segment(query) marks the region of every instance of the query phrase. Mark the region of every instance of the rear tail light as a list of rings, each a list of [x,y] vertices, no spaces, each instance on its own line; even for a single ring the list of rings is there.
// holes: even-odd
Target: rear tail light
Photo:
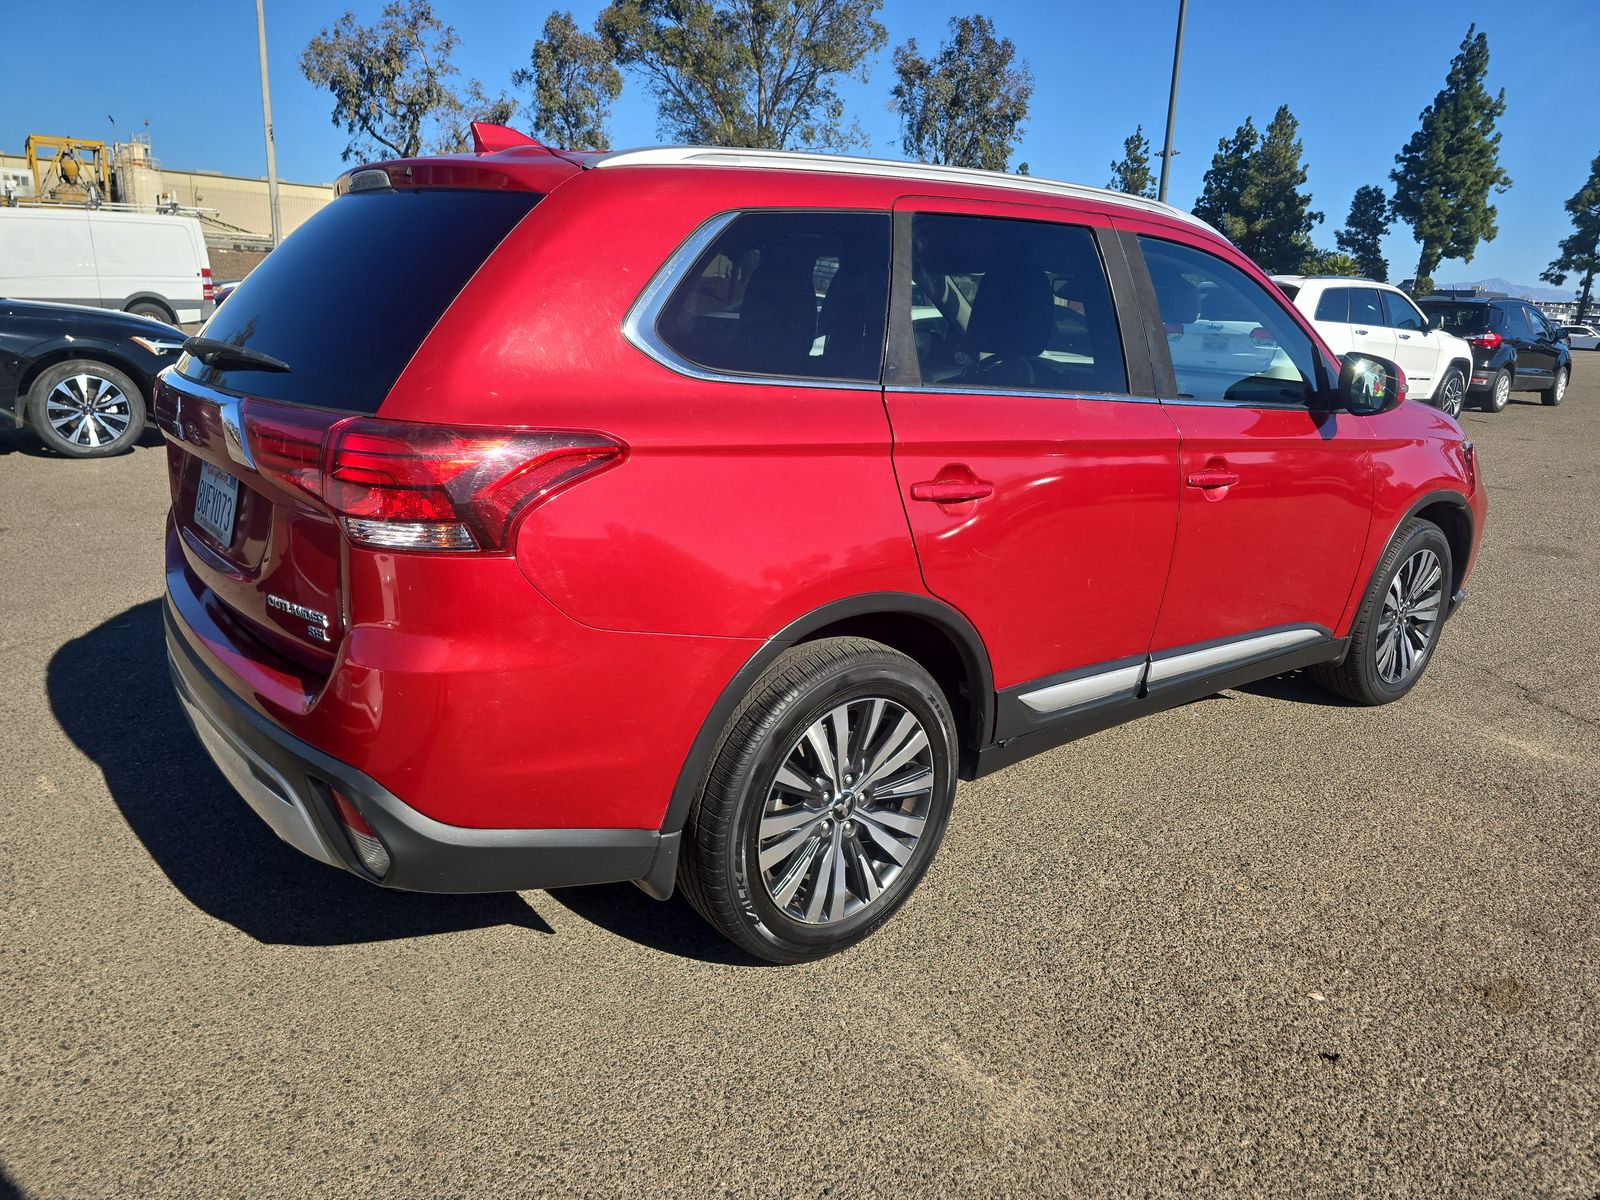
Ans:
[[[531,509],[578,480],[621,462],[624,444],[601,433],[423,425],[363,417],[339,419],[333,414],[247,400],[243,407],[244,424],[258,471],[284,488],[311,497],[335,515],[352,543],[376,549],[428,551],[503,551],[509,547],[516,524]]]
[[[202,290],[203,301],[213,301],[215,296],[215,289],[212,270],[208,266],[201,268]]]
[[[1491,331],[1483,333],[1475,334],[1467,338],[1470,344],[1480,348],[1492,350],[1500,346],[1503,340],[1502,336],[1496,332]]]
[[[331,790],[340,822],[363,865],[374,875],[381,879],[388,873],[392,864],[390,856],[380,839],[364,819],[354,803],[337,790]]]
[[[1259,348],[1276,348],[1278,343],[1275,337],[1263,327],[1258,326],[1251,330],[1249,336],[1253,344]]]

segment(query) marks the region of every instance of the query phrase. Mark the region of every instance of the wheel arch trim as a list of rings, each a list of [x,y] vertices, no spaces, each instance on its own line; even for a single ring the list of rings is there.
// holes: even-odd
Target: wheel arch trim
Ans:
[[[914,617],[934,626],[952,642],[963,664],[973,712],[972,728],[964,733],[974,744],[962,748],[975,753],[992,738],[995,700],[992,670],[982,639],[969,621],[951,606],[926,595],[879,591],[833,601],[794,619],[765,641],[725,685],[702,722],[673,786],[660,829],[665,836],[681,831],[732,714],[757,677],[785,650],[832,626],[863,617],[896,616]]]

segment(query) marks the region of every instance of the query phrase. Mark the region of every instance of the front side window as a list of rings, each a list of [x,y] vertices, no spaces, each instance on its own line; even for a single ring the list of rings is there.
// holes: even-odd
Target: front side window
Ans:
[[[1318,302],[1314,319],[1322,321],[1345,323],[1349,321],[1349,289],[1342,287],[1331,287],[1326,289]]]
[[[891,217],[886,213],[816,212],[757,212],[738,215],[713,241],[678,284],[656,320],[656,335],[685,360],[713,371],[783,378],[812,378],[875,383],[879,378],[887,304]]]
[[[1141,236],[1140,246],[1153,283],[1176,378],[1178,398],[1263,405],[1308,404],[1316,393],[1315,348],[1310,338],[1271,295],[1245,273],[1219,257],[1193,247]]]
[[[1093,234],[1079,226],[1016,219],[923,213],[912,217],[911,312],[921,384],[965,389],[1121,393],[1127,386],[1119,332],[1109,287]]]
[[[1426,327],[1426,321],[1412,304],[1402,295],[1396,292],[1384,291],[1380,293],[1385,315],[1385,324],[1400,330],[1420,330]]]

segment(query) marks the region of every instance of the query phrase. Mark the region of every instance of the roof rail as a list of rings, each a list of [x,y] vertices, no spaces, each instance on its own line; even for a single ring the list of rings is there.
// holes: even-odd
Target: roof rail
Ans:
[[[1004,188],[1119,205],[1180,220],[1217,233],[1215,229],[1200,218],[1168,204],[1129,193],[1004,172],[848,156],[757,149],[684,146],[671,146],[618,151],[597,156],[590,165],[596,168],[628,166],[690,166],[737,167],[850,174]]]

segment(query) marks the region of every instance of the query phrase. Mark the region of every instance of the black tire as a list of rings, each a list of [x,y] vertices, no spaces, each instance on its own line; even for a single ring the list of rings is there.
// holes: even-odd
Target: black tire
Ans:
[[[146,403],[140,388],[125,373],[104,363],[91,360],[67,360],[42,372],[29,389],[27,409],[31,425],[48,448],[66,456],[78,458],[103,457],[123,452],[133,445],[143,433],[146,422]],[[88,418],[91,411],[76,401],[86,395],[96,414],[86,422],[73,422],[71,414],[75,411]],[[102,383],[112,390],[101,390]]]
[[[702,793],[689,813],[678,877],[685,898],[723,935],[755,956],[778,963],[800,962],[833,954],[868,936],[888,919],[913,891],[938,849],[954,800],[957,748],[954,720],[947,699],[930,675],[911,658],[879,643],[854,636],[804,643],[785,652],[757,680],[731,718]],[[887,712],[895,705],[918,722],[925,736],[931,786],[919,791],[922,826],[904,863],[881,862],[890,880],[855,911],[812,925],[790,914],[761,867],[761,822],[778,793],[778,770],[792,766],[808,730],[843,705],[862,704],[845,710],[851,761],[859,732],[889,759],[889,738],[871,739],[862,714]],[[858,811],[822,795],[783,811],[823,822],[773,867],[788,867],[788,877],[821,880],[828,846],[839,847],[844,830],[859,829],[852,842],[876,853],[860,814],[899,813],[913,799],[873,805],[870,788],[863,790]],[[838,876],[867,891],[859,863],[844,853]],[[802,883],[792,902],[816,889]],[[887,701],[885,709],[871,709],[878,698]],[[888,720],[875,727],[892,732]]]
[[[1483,397],[1482,405],[1485,411],[1496,413],[1502,412],[1508,404],[1513,381],[1510,371],[1506,368],[1501,368],[1494,377],[1490,389]]]
[[[1402,526],[1374,572],[1353,628],[1349,647],[1343,662],[1322,664],[1308,668],[1308,674],[1324,688],[1357,704],[1376,705],[1391,703],[1407,694],[1425,673],[1441,633],[1453,589],[1453,564],[1450,543],[1436,524],[1415,517]],[[1440,573],[1437,615],[1412,666],[1397,682],[1385,678],[1379,667],[1386,597],[1401,570],[1423,549],[1434,552]]]
[[[1439,383],[1434,395],[1437,408],[1453,417],[1459,417],[1464,409],[1467,390],[1467,377],[1460,368],[1452,367],[1446,373]]]
[[[1541,394],[1541,403],[1546,406],[1557,406],[1561,404],[1566,392],[1570,373],[1568,368],[1564,366],[1558,369],[1549,389]]]
[[[133,315],[148,317],[170,325],[177,324],[176,314],[159,302],[145,300],[136,302],[124,310]]]

